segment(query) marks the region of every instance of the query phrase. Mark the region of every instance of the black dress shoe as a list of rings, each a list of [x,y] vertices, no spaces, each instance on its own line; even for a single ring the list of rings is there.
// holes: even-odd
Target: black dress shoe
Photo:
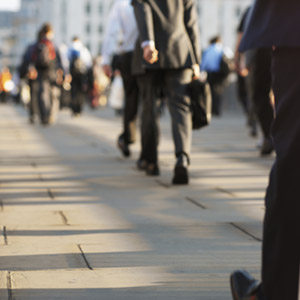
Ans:
[[[188,184],[189,180],[188,171],[189,159],[186,155],[182,154],[177,157],[177,161],[174,170],[174,176],[172,182],[175,185],[181,185]]]
[[[136,163],[138,170],[144,171],[146,170],[148,165],[147,161],[143,159],[139,159]]]
[[[271,138],[265,138],[265,139],[262,145],[260,152],[261,156],[264,156],[271,155],[274,149],[274,147],[273,142]]]
[[[232,296],[234,300],[262,300],[264,299],[260,292],[259,291],[260,287],[260,283],[251,276],[247,271],[243,270],[237,270],[232,273],[230,277],[230,281]]]
[[[129,157],[130,156],[130,152],[127,142],[126,144],[123,138],[119,138],[117,142],[117,145],[119,149],[120,149],[122,153],[125,157]]]
[[[146,174],[149,176],[158,176],[160,175],[160,171],[158,165],[154,163],[151,163],[147,164],[147,166],[145,170],[146,170]]]

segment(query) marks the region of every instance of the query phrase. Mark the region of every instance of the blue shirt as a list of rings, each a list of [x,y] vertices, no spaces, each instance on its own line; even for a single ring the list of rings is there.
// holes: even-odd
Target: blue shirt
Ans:
[[[216,72],[220,71],[220,65],[224,51],[223,49],[223,45],[220,43],[216,43],[211,45],[204,51],[202,58],[201,70],[203,71],[212,72]]]

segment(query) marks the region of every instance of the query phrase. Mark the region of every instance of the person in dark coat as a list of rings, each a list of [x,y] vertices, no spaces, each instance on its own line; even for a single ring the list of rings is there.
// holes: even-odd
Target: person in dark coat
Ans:
[[[262,280],[260,285],[246,271],[236,271],[231,276],[232,291],[234,299],[298,300],[299,286],[300,234],[300,192],[299,188],[300,168],[300,104],[299,100],[300,96],[300,28],[299,24],[300,12],[300,0],[257,0],[252,8],[241,45],[240,50],[244,51],[249,49],[273,47],[272,62],[273,89],[275,98],[275,118],[272,130],[272,136],[277,157],[272,169],[265,200],[266,204],[266,210],[264,222],[262,258]]]
[[[143,57],[142,67],[145,71],[143,75],[144,88],[141,88],[141,97],[143,101],[142,124],[142,152],[140,160],[146,163],[146,171],[148,175],[159,175],[158,156],[158,139],[159,133],[156,101],[159,97],[158,92],[163,90],[167,98],[172,121],[172,130],[175,147],[175,154],[177,159],[174,170],[173,184],[188,184],[188,167],[190,156],[192,126],[191,122],[190,99],[186,92],[186,86],[192,81],[193,71],[199,74],[200,50],[196,4],[194,0],[132,0],[139,31],[139,44],[136,52],[141,52],[140,57]]]

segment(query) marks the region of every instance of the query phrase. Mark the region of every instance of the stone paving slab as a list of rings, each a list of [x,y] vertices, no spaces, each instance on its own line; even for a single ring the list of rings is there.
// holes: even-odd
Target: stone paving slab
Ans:
[[[194,132],[192,163],[190,170],[191,182],[189,186],[175,187],[170,184],[174,162],[168,115],[162,119],[162,136],[160,150],[161,177],[155,178],[148,177],[136,170],[135,163],[140,149],[138,143],[132,146],[132,157],[128,159],[121,158],[116,146],[116,138],[121,129],[120,119],[114,117],[109,110],[104,111],[86,112],[80,119],[72,119],[67,112],[61,112],[57,124],[46,128],[27,124],[26,115],[21,108],[2,104],[0,112],[0,210],[0,299],[28,300],[79,299],[131,299],[135,300],[158,299],[185,299],[216,300],[230,299],[229,273],[236,268],[246,268],[259,279],[261,238],[261,225],[264,212],[263,198],[269,171],[273,158],[260,159],[253,140],[249,139],[242,128],[244,122],[240,117],[232,116],[215,120],[207,129]],[[8,277],[11,289],[7,285]]]

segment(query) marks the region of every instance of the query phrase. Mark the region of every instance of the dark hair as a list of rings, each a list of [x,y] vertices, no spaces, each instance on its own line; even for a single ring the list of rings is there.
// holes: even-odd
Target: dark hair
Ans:
[[[210,44],[214,44],[221,41],[221,36],[219,35],[216,36],[210,39]]]
[[[49,23],[45,23],[42,27],[40,31],[41,35],[44,36],[51,31],[53,31],[52,25]]]

